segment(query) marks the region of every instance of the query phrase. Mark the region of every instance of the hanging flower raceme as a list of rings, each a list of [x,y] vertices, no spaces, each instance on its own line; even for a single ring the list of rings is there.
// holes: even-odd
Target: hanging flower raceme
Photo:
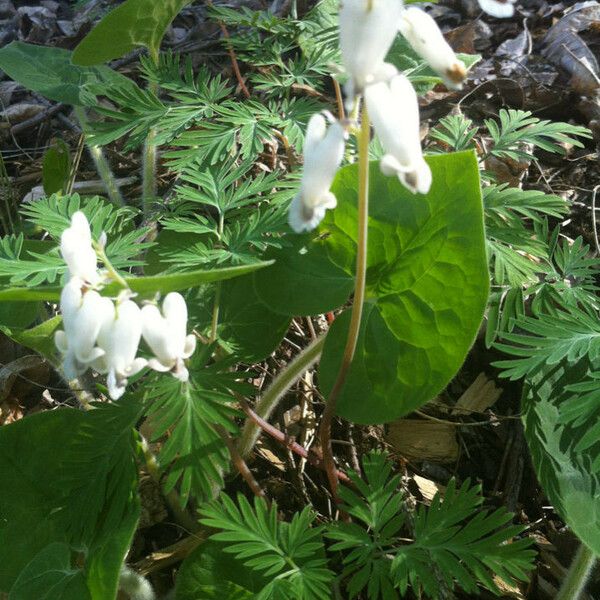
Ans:
[[[60,250],[61,254],[67,265],[70,277],[76,277],[92,285],[97,284],[100,278],[97,268],[97,260],[96,253],[92,246],[92,241],[90,227],[86,217],[81,211],[77,211],[72,215],[70,227],[64,230],[61,236]]]
[[[513,16],[514,12],[514,0],[478,0],[481,9],[488,14],[497,18],[508,18]]]
[[[171,292],[165,298],[162,305],[162,314],[156,305],[147,305],[142,308],[142,334],[144,339],[153,352],[155,356],[148,361],[148,366],[157,371],[171,371],[174,376],[184,382],[188,380],[188,371],[183,361],[194,353],[197,340],[193,334],[187,335],[187,307],[184,299],[179,293]]]
[[[288,217],[289,223],[293,230],[297,232],[308,231],[314,229],[324,217],[326,209],[334,209],[337,203],[334,194],[330,192],[330,187],[343,158],[345,145],[346,133],[342,124],[337,121],[332,122],[328,129],[325,117],[321,114],[314,114],[309,121],[305,138],[304,155],[304,168],[299,192],[291,203]]]
[[[61,293],[60,307],[62,312],[64,331],[58,331],[55,335],[56,346],[63,355],[63,369],[67,380],[75,379],[90,367],[99,373],[107,375],[107,385],[110,397],[115,400],[121,397],[125,391],[128,378],[136,374],[147,365],[159,371],[171,370],[182,382],[188,379],[188,373],[183,361],[193,353],[195,346],[195,336],[186,336],[187,308],[183,297],[176,293],[168,294],[163,304],[163,318],[156,307],[146,306],[143,312],[131,298],[131,291],[125,288],[114,303],[110,298],[101,296],[97,289],[105,282],[97,269],[96,253],[93,248],[89,224],[83,212],[76,212],[72,217],[70,228],[66,229],[61,238],[61,253],[67,264],[70,276]],[[143,328],[146,341],[156,356],[148,360],[137,356]]]
[[[367,85],[388,79],[395,71],[394,67],[384,62],[386,56],[398,32],[398,24],[403,8],[403,0],[342,0],[340,4],[339,21],[339,36],[342,62],[349,78],[345,86],[347,98],[350,105],[354,102],[355,95],[363,92]]]
[[[433,18],[421,9],[414,7],[410,7],[403,11],[400,21],[400,30],[411,46],[443,79],[447,86],[454,89],[459,89],[466,76],[466,68],[463,62],[458,59],[452,49],[444,38],[441,31]]]
[[[399,179],[411,192],[428,193],[432,180],[431,171],[423,157],[420,140],[418,99],[413,87],[404,75],[398,74],[389,83],[381,82],[367,87],[365,94],[367,109],[377,135],[386,153],[381,160],[380,167],[384,175],[397,175]]]

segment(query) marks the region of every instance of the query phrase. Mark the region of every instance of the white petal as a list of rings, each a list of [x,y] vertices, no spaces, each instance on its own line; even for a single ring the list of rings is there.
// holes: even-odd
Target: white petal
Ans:
[[[457,58],[454,52],[445,39],[441,31],[432,17],[424,11],[415,7],[409,7],[403,13],[400,23],[400,30],[414,50],[441,76],[448,87],[459,89],[466,76],[466,69],[464,63]]]
[[[428,193],[432,182],[432,176],[430,168],[423,159],[415,164],[413,170],[397,173],[400,180],[411,192],[424,194]]]
[[[167,364],[171,363],[177,357],[172,355],[171,349],[169,343],[171,333],[168,322],[160,313],[159,309],[153,305],[147,305],[142,308],[141,314],[142,316],[142,334],[146,342],[152,351],[162,363]]]
[[[308,122],[305,136],[304,149],[304,157],[313,153],[318,145],[323,139],[327,131],[327,125],[326,120],[321,113],[317,113],[312,115]]]
[[[56,348],[58,349],[61,354],[66,354],[68,351],[68,340],[67,336],[65,332],[61,330],[55,332],[54,336],[54,340]]]
[[[82,304],[76,315],[74,325],[75,330],[71,340],[75,354],[78,360],[85,363],[90,362],[105,354],[104,350],[95,347],[99,333],[104,323],[114,318],[114,305],[110,299],[102,297],[96,292],[92,290],[84,293]]]
[[[144,358],[139,357],[134,359],[134,361],[126,368],[125,374],[129,377],[133,376],[140,372],[144,368],[148,365],[148,361]]]
[[[62,316],[64,329],[68,337],[71,337],[74,333],[75,318],[81,306],[83,297],[82,291],[83,281],[76,277],[72,277],[63,288],[61,292],[60,305]]]
[[[288,222],[293,231],[297,233],[301,233],[305,231],[310,231],[316,228],[325,216],[327,206],[323,205],[314,207],[307,207],[304,203],[300,194],[297,194],[291,202],[288,212]],[[331,197],[335,202],[335,196],[328,191],[329,197],[328,203],[331,204]]]
[[[121,378],[116,375],[115,369],[110,369],[107,379],[107,386],[111,399],[118,400],[124,393],[126,388],[127,380]]]
[[[64,231],[61,237],[60,252],[66,263],[71,277],[78,277],[93,284],[97,283],[99,279],[97,268],[97,259],[96,254],[92,246],[91,234],[89,224],[85,216],[82,212],[78,211],[72,217],[71,226]]]
[[[195,334],[191,334],[186,336],[185,340],[184,349],[182,356],[184,358],[189,358],[194,352],[196,347],[197,341]]]
[[[478,0],[482,10],[488,14],[497,18],[508,18],[514,16],[514,8],[513,4],[514,0]]]
[[[167,372],[171,370],[172,366],[165,365],[161,361],[156,358],[152,358],[148,360],[147,365],[149,368],[158,372]]]
[[[98,336],[98,344],[106,353],[106,361],[110,371],[114,371],[119,375],[123,375],[129,366],[134,362],[142,332],[142,319],[139,307],[133,301],[129,300],[118,305],[116,311],[116,317],[102,327]]]
[[[167,322],[170,334],[168,345],[171,355],[175,357],[181,356],[184,350],[185,342],[187,331],[187,323],[188,315],[186,302],[182,295],[176,292],[171,292],[165,297],[162,307],[164,316]]]
[[[182,359],[177,362],[176,367],[173,372],[174,377],[175,377],[180,381],[184,383],[189,380],[189,373]]]
[[[360,93],[374,73],[378,71],[386,56],[397,33],[400,16],[403,8],[402,0],[342,0],[339,14],[340,46],[344,67],[352,82],[346,89],[352,93]]]

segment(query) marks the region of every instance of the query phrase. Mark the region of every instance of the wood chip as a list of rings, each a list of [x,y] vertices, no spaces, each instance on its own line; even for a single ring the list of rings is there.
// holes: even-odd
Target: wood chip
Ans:
[[[447,424],[422,420],[413,420],[403,419],[389,425],[386,441],[400,454],[410,459],[417,460],[427,460],[435,462],[454,462],[459,456],[459,446],[456,439],[456,427]]]
[[[431,480],[424,477],[418,475],[414,475],[413,478],[426,504],[429,504],[434,497],[439,492],[443,495],[445,487],[438,484]]]
[[[497,387],[494,381],[487,378],[487,376],[482,372],[462,395],[451,412],[452,415],[468,415],[474,413],[482,413],[493,405],[502,394],[502,389]]]

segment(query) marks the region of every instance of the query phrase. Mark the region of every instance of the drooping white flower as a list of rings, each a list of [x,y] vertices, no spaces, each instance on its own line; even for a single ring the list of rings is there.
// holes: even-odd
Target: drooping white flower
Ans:
[[[380,163],[381,171],[386,175],[396,174],[400,180],[411,192],[428,193],[432,180],[430,168],[424,160],[420,140],[418,99],[413,87],[404,75],[397,75],[388,83],[381,82],[367,87],[365,91],[365,97],[368,113],[378,137],[386,153]]]
[[[498,18],[508,18],[513,16],[514,12],[514,6],[513,4],[515,0],[478,0],[480,6],[483,11],[492,16]]]
[[[92,246],[92,241],[90,227],[86,217],[81,211],[76,211],[71,218],[71,225],[62,233],[60,248],[61,254],[67,264],[70,277],[77,277],[93,285],[99,281],[99,275],[97,269],[97,259],[96,254]]]
[[[327,128],[325,117],[321,114],[314,114],[309,121],[306,134],[304,152],[304,168],[299,192],[293,200],[289,208],[288,221],[293,230],[297,232],[308,231],[314,229],[324,217],[326,209],[335,208],[337,202],[335,196],[329,191],[333,180],[343,158],[346,134],[342,125],[336,121]]]
[[[403,8],[403,0],[341,0],[339,15],[339,37],[342,61],[349,79],[346,85],[347,101],[352,104],[355,94],[362,93],[366,85],[384,80],[395,74],[395,67],[383,62],[398,32],[399,21]]]
[[[84,293],[84,282],[77,277],[72,277],[62,290],[60,305],[63,318],[64,331],[58,331],[55,335],[55,344],[64,356],[63,367],[67,379],[71,380],[85,371],[90,363],[104,355],[104,351],[95,345],[102,325],[113,314],[113,306],[111,300],[102,297],[95,291],[89,290]]]
[[[466,76],[466,69],[464,63],[457,58],[455,53],[445,39],[434,19],[427,12],[415,7],[409,7],[403,13],[400,22],[400,30],[411,46],[443,79],[449,88],[460,89]]]
[[[156,356],[148,361],[148,367],[158,371],[171,371],[173,375],[182,381],[187,381],[189,375],[183,359],[189,358],[193,353],[196,345],[196,339],[193,334],[187,335],[187,308],[184,298],[179,293],[171,292],[165,298],[162,305],[162,314],[156,305],[147,305],[142,308],[142,336]]]
[[[135,375],[148,363],[144,358],[136,358],[137,351],[142,333],[142,318],[140,308],[130,299],[117,304],[116,308],[111,317],[103,323],[98,336],[98,346],[106,353],[92,364],[99,373],[108,373],[107,382],[110,397],[115,401],[122,396],[126,388],[128,377]]]

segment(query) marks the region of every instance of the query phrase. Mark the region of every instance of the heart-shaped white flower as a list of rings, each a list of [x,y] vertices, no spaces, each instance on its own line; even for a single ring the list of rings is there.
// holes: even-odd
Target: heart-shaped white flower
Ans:
[[[70,277],[76,277],[92,285],[97,284],[100,278],[97,268],[97,260],[96,253],[93,248],[90,227],[86,217],[81,211],[76,211],[71,218],[71,224],[69,228],[65,229],[61,236],[60,252],[67,265]]]

